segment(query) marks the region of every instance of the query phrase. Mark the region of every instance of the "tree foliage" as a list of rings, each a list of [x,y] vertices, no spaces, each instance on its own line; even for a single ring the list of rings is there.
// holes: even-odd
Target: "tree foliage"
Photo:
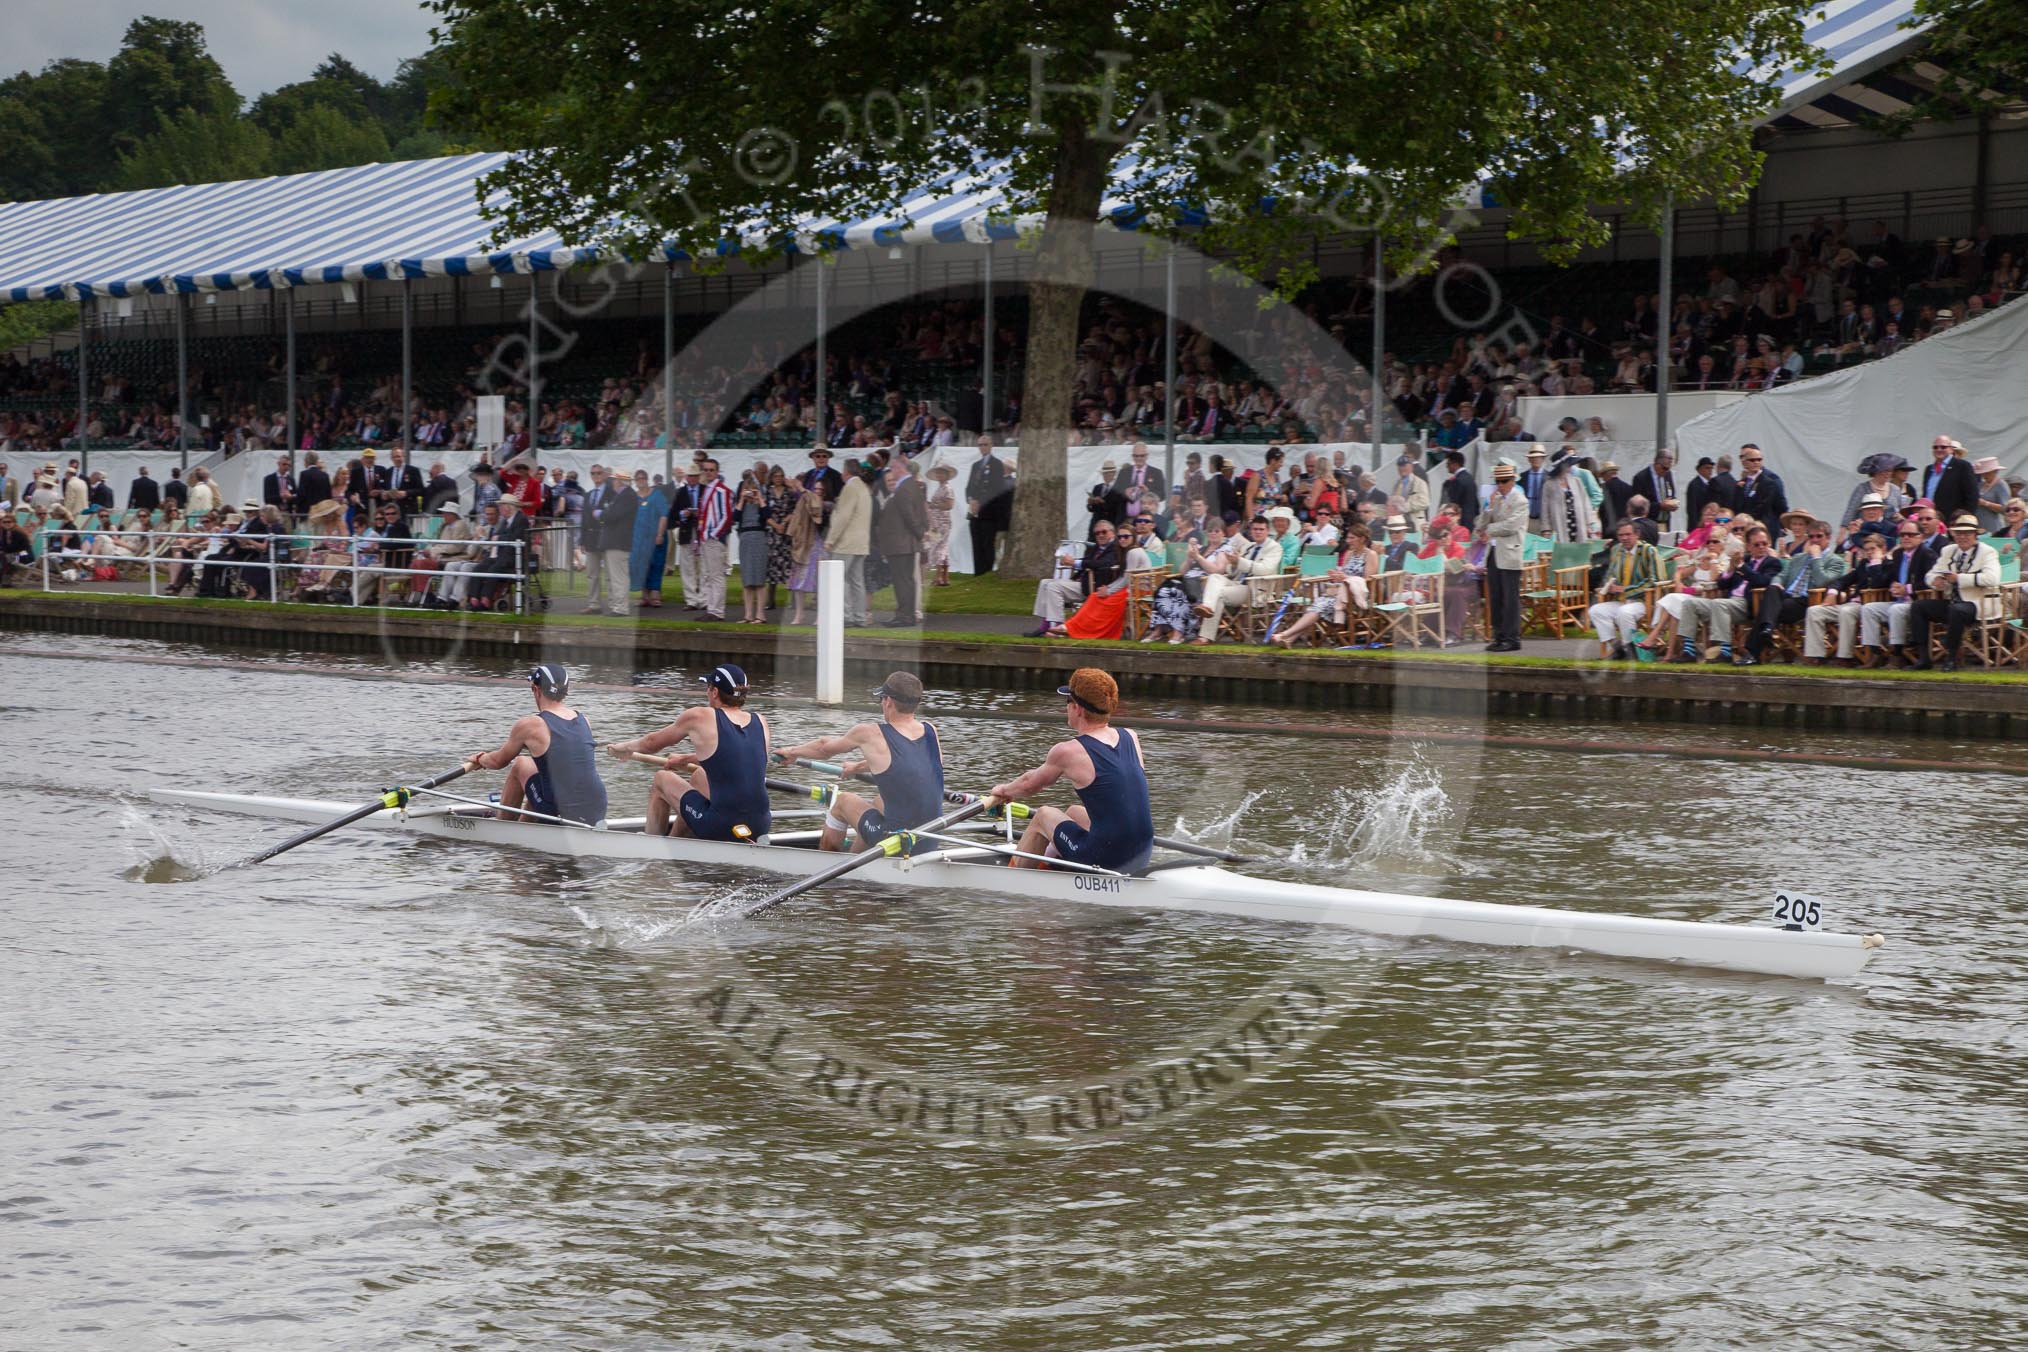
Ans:
[[[369,119],[353,120],[329,106],[314,106],[296,120],[276,139],[272,168],[278,173],[292,173],[373,163],[389,158],[389,146],[379,123]]]
[[[1884,118],[1878,128],[1889,135],[1902,135],[1923,121],[1949,121],[1974,116],[1989,116],[2004,109],[1994,105],[1987,91],[2011,97],[2011,111],[2019,114],[2028,85],[2028,0],[1917,0],[1915,16],[1909,25],[1929,24],[1929,40],[1923,58],[1946,72],[1927,96],[1916,101],[1907,112]]]
[[[503,237],[554,227],[574,242],[603,242],[641,253],[661,239],[707,259],[734,228],[767,249],[809,218],[848,220],[900,212],[905,193],[988,164],[1003,166],[1010,212],[1040,219],[1041,282],[1033,286],[1013,567],[1039,569],[1062,524],[1062,455],[1078,309],[1089,267],[1074,239],[1115,191],[1159,234],[1176,228],[1179,201],[1209,215],[1203,241],[1286,294],[1312,279],[1305,251],[1318,232],[1379,229],[1402,256],[1440,240],[1459,190],[1485,180],[1513,212],[1514,229],[1567,253],[1601,237],[1590,204],[1623,201],[1653,220],[1671,197],[1740,201],[1759,167],[1749,128],[1773,97],[1766,83],[1735,71],[1812,65],[1796,0],[1695,7],[1655,0],[1542,0],[1520,7],[1465,0],[1315,0],[1255,6],[1214,0],[958,0],[904,9],[857,0],[778,0],[730,9],[712,0],[438,0],[440,51],[456,78],[432,106],[525,153],[495,178],[510,194],[498,222]],[[527,79],[529,53],[547,53],[546,79]]]
[[[270,91],[242,113],[240,98],[206,48],[204,30],[197,24],[143,17],[129,26],[120,50],[107,62],[68,58],[0,80],[0,201],[30,200],[136,187],[340,167],[394,158],[424,158],[484,147],[479,138],[460,128],[424,126],[430,90],[449,77],[433,53],[404,61],[391,81],[377,81],[339,53],[330,54],[306,79]]]
[[[235,113],[203,113],[192,107],[165,117],[159,130],[121,158],[113,187],[127,190],[256,177],[268,174],[274,147],[264,132]]]
[[[54,332],[74,328],[78,325],[79,307],[73,302],[63,301],[18,302],[0,307],[0,351],[4,351]]]

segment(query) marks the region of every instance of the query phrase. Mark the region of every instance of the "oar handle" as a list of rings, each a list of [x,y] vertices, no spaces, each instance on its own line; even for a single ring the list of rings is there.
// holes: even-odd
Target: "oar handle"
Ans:
[[[848,766],[841,762],[798,757],[795,763],[820,773],[842,778],[862,775],[864,771],[863,761]]]
[[[1176,852],[1219,860],[1224,862],[1243,863],[1259,862],[1258,858],[1219,848],[1200,845],[1193,842],[1158,835],[1152,838],[1155,845]]]

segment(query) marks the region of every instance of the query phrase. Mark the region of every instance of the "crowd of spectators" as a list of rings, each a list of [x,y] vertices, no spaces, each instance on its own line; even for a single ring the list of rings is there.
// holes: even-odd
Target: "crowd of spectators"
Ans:
[[[1502,456],[1493,477],[1513,479],[1542,560],[1532,595],[1559,635],[1564,616],[1595,628],[1601,658],[1760,663],[1777,640],[1793,639],[1804,663],[1930,667],[1929,624],[1945,629],[1942,666],[1955,668],[1968,630],[2020,614],[2019,553],[2028,536],[2024,481],[1940,435],[1922,468],[1897,455],[1870,455],[1837,523],[1791,507],[1783,481],[1756,445],[1731,456],[1703,457],[1683,476],[1666,450],[1629,478],[1578,442],[1529,445],[1520,461]],[[1066,549],[1056,575],[1038,582],[1034,634],[1208,645],[1223,641],[1388,646],[1404,641],[1457,646],[1476,627],[1494,636],[1486,518],[1494,485],[1477,483],[1461,450],[1445,451],[1440,468],[1406,452],[1386,474],[1347,466],[1341,454],[1268,452],[1263,469],[1239,472],[1220,454],[1189,453],[1181,483],[1169,487],[1137,442],[1125,466],[1107,462],[1085,496],[1090,518],[1084,544]],[[1547,577],[1560,549],[1571,579]],[[2011,631],[1994,655],[2019,651]]]

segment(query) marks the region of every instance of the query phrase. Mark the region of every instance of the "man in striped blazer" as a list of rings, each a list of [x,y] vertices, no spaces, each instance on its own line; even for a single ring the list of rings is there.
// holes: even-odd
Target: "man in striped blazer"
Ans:
[[[719,464],[714,458],[702,461],[703,481],[698,488],[697,543],[699,563],[698,592],[694,598],[686,592],[686,599],[702,603],[706,612],[703,618],[715,621],[724,621],[728,570],[728,540],[733,528],[733,495],[721,476]]]

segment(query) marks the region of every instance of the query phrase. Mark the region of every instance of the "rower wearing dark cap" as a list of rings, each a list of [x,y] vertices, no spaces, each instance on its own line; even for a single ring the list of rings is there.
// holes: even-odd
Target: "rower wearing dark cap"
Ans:
[[[646,820],[647,834],[689,836],[709,840],[756,840],[768,833],[772,820],[766,778],[769,733],[765,719],[743,707],[749,694],[748,678],[741,668],[725,663],[699,679],[707,686],[706,704],[689,709],[661,730],[625,742],[610,744],[607,750],[620,756],[661,751],[689,738],[692,752],[671,756],[652,781]]]
[[[777,754],[784,763],[793,764],[800,758],[829,758],[857,751],[862,759],[847,770],[871,778],[877,791],[870,797],[839,791],[829,806],[820,842],[821,850],[844,850],[848,830],[855,832],[853,850],[865,850],[892,832],[919,826],[942,814],[944,781],[939,738],[933,725],[916,717],[924,695],[920,679],[910,672],[894,672],[874,692],[883,721],[859,723],[842,736],[814,738]],[[941,848],[936,841],[917,841],[910,852]]]
[[[466,772],[478,769],[508,769],[500,794],[501,817],[512,820],[530,820],[520,810],[592,825],[606,818],[608,793],[596,768],[596,744],[585,718],[564,703],[568,695],[568,673],[561,663],[545,663],[534,667],[528,674],[537,712],[516,720],[500,747],[466,758]]]
[[[1057,692],[1066,699],[1066,722],[1076,736],[1054,746],[1041,766],[991,790],[990,797],[1000,803],[1026,798],[1061,779],[1068,779],[1082,804],[1068,809],[1038,808],[1020,843],[1020,850],[1127,873],[1146,867],[1152,852],[1154,833],[1148,786],[1135,733],[1109,725],[1119,699],[1115,680],[1101,669],[1081,668]],[[1015,858],[1014,866],[1037,867],[1034,861]]]

